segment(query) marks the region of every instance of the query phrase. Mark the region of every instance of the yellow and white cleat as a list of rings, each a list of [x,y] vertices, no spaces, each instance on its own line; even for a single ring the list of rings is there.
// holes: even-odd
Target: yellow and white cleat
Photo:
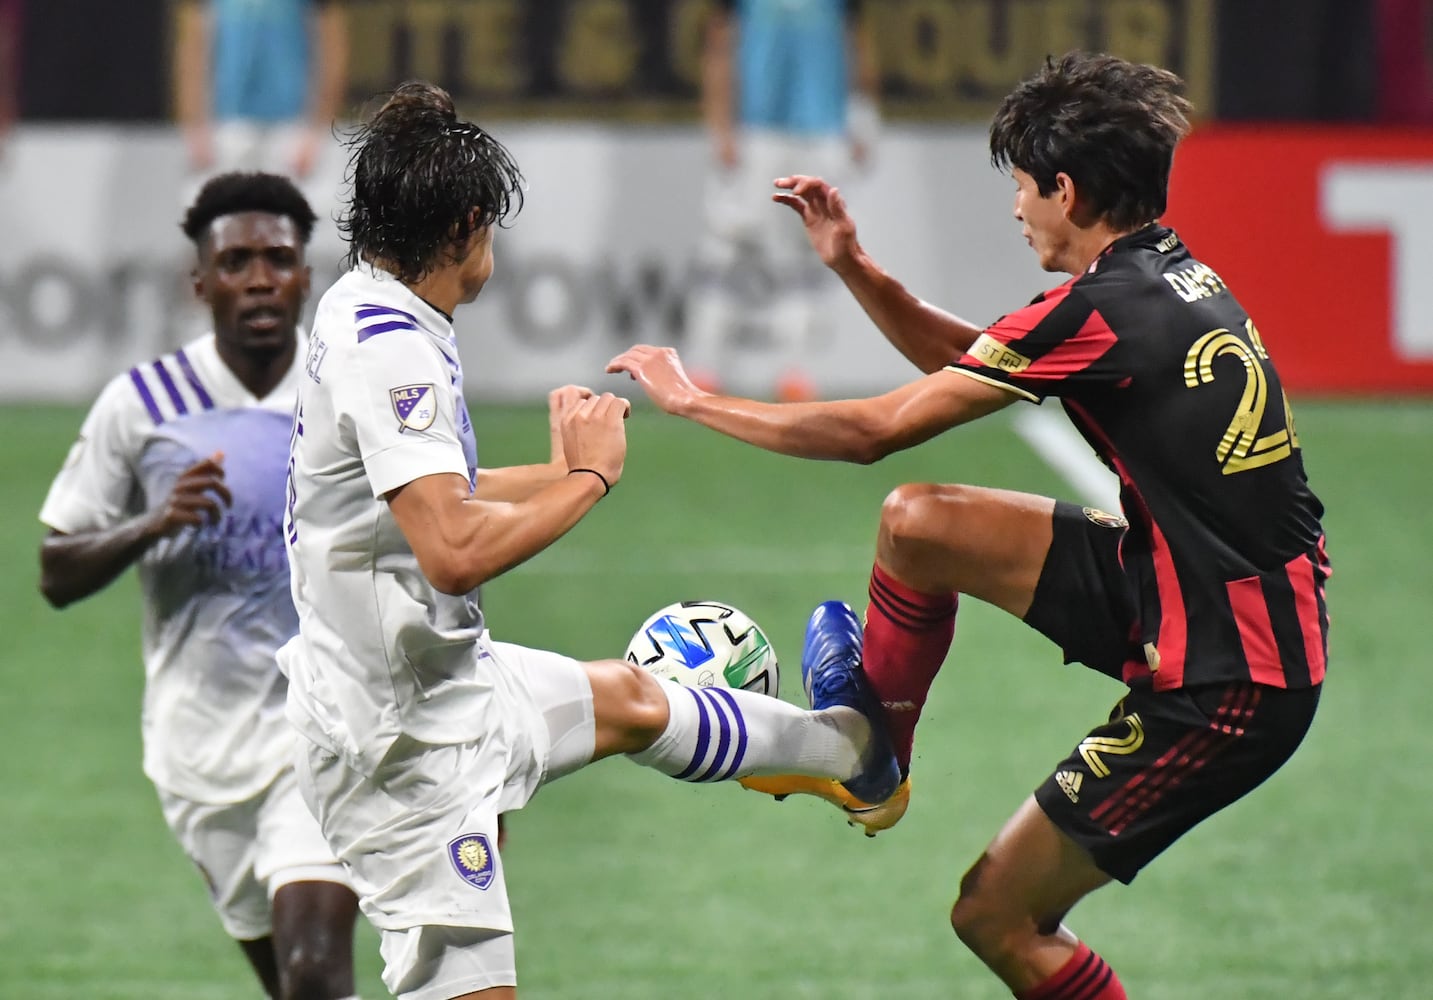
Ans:
[[[777,776],[752,776],[739,779],[739,784],[746,789],[774,796],[778,802],[794,794],[808,794],[827,801],[843,811],[849,826],[862,828],[868,838],[894,826],[906,813],[910,801],[911,781],[909,776],[902,780],[893,794],[883,802],[875,804],[866,803],[854,797],[838,780],[798,775],[781,775]]]

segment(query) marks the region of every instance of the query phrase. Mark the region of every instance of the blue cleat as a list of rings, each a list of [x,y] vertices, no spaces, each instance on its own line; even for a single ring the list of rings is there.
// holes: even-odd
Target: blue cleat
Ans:
[[[863,634],[861,623],[849,605],[840,601],[827,601],[817,607],[808,622],[801,663],[803,683],[810,706],[817,710],[840,706],[855,708],[871,723],[872,739],[861,773],[839,784],[855,799],[870,806],[883,803],[894,795],[903,780],[885,725],[883,711],[861,667]]]

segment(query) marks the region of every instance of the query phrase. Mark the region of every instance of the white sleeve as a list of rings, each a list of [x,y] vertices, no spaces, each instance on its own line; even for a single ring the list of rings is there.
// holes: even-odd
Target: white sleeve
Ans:
[[[149,421],[140,408],[140,401],[127,377],[110,381],[95,401],[59,472],[52,483],[39,515],[40,522],[63,533],[108,529],[135,513],[129,507],[137,485],[133,467],[134,447],[142,436],[142,428],[136,420]]]
[[[424,333],[396,330],[367,340],[352,349],[346,374],[334,388],[335,418],[355,428],[359,452],[375,499],[414,480],[434,474],[455,473],[468,479],[469,471],[457,430],[456,369]]]

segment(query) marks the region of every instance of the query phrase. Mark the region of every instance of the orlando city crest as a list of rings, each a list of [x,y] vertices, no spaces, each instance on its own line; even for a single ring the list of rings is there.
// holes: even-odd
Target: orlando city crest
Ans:
[[[495,875],[495,859],[488,837],[481,833],[461,835],[448,843],[448,855],[459,876],[470,885],[481,890],[487,889],[493,882]]]
[[[411,384],[390,389],[390,397],[395,414],[399,420],[400,431],[410,429],[417,431],[425,430],[432,425],[436,417],[434,384]]]

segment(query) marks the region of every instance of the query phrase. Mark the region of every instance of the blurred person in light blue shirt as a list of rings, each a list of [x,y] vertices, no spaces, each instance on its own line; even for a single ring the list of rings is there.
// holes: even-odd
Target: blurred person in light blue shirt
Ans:
[[[191,167],[198,175],[236,170],[264,170],[303,179],[309,177],[330,137],[331,125],[343,99],[347,76],[348,44],[346,13],[340,0],[181,0],[177,15],[175,73],[177,110],[185,133]]]
[[[803,371],[802,358],[819,317],[823,275],[809,267],[802,228],[770,205],[771,182],[778,176],[806,173],[838,178],[869,159],[878,121],[875,99],[878,81],[871,40],[861,18],[861,0],[718,0],[707,31],[703,62],[702,106],[714,158],[697,277],[688,308],[687,350],[695,379],[712,389],[734,382],[747,392],[771,392],[783,399],[807,398],[815,391]],[[746,354],[746,370],[741,369],[739,355]]]

